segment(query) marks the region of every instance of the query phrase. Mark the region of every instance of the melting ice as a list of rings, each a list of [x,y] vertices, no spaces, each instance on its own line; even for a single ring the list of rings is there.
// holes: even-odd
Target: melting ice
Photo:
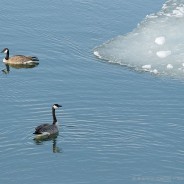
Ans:
[[[163,6],[161,10],[157,13],[149,15],[140,23],[136,29],[124,36],[119,36],[109,41],[94,49],[94,53],[98,58],[106,60],[110,62],[116,63],[128,66],[133,67],[138,70],[148,71],[155,74],[168,74],[174,76],[184,76],[184,16],[184,0],[168,0]]]

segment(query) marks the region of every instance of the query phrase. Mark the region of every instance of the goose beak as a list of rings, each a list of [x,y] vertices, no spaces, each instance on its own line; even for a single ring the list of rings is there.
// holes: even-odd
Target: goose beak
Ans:
[[[58,104],[58,107],[62,107],[63,106]]]

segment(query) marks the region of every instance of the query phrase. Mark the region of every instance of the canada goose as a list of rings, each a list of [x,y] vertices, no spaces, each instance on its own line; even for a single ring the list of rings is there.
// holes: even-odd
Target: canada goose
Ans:
[[[2,51],[2,53],[5,53],[6,55],[4,59],[3,60],[4,63],[17,64],[33,64],[38,63],[39,59],[38,58],[33,56],[33,57],[31,56],[17,55],[10,57],[9,56],[9,50],[8,48],[4,48]]]
[[[38,137],[45,136],[51,136],[58,133],[59,132],[57,124],[57,118],[56,120],[55,110],[63,106],[56,104],[55,103],[52,107],[52,109],[53,123],[51,124],[42,124],[35,128],[35,132],[33,134],[39,135],[38,136]]]

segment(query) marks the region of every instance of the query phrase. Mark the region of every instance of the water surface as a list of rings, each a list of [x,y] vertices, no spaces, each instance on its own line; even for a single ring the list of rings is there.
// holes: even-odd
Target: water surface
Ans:
[[[114,37],[125,34],[131,31],[148,15],[159,11],[165,1],[159,0],[152,0],[148,2],[143,0],[136,1],[132,0],[128,1],[116,0],[112,2],[100,1],[81,1],[77,0],[69,1],[21,1],[7,1],[1,7],[1,33],[0,37],[2,49],[8,46],[11,55],[18,54],[35,55],[40,59],[40,63],[37,67],[16,69],[11,67],[9,73],[1,73],[0,84],[1,104],[0,109],[1,115],[0,142],[0,161],[1,165],[0,182],[8,184],[33,183],[37,182],[59,184],[87,183],[91,184],[98,183],[128,183],[182,183],[184,167],[183,122],[184,117],[183,112],[183,81],[161,76],[157,76],[142,72],[138,72],[123,66],[110,64],[102,62],[93,55],[93,49],[97,46]],[[51,107],[54,102],[64,106],[57,111],[57,118],[60,124],[60,134],[56,139],[41,142],[33,141],[34,128],[39,124],[52,122]],[[6,71],[5,65],[1,63],[1,69]]]

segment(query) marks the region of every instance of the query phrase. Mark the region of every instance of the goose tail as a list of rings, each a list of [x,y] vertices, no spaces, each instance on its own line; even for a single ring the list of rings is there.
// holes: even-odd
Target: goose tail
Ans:
[[[32,61],[39,61],[39,59],[35,56],[33,56],[32,59]]]

